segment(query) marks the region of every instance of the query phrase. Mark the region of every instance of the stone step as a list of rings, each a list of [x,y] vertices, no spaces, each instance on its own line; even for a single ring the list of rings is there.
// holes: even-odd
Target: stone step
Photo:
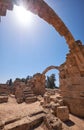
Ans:
[[[28,116],[21,119],[12,123],[5,125],[4,128],[6,130],[28,130],[32,129],[40,123],[42,123],[44,119],[45,115],[46,114],[42,113],[37,115],[36,115],[32,117],[28,117]]]
[[[4,103],[8,102],[8,96],[0,96],[0,103]]]
[[[29,94],[33,94],[33,92],[31,91],[25,93],[24,91],[24,95]]]
[[[30,88],[26,88],[26,89],[23,90],[25,91],[33,90]]]
[[[36,101],[37,101],[37,97],[35,96],[33,97],[27,97],[25,100],[26,103],[32,103]]]
[[[29,97],[34,97],[36,95],[32,94],[27,94],[23,96],[26,98]]]
[[[23,92],[25,93],[33,90],[24,90]]]

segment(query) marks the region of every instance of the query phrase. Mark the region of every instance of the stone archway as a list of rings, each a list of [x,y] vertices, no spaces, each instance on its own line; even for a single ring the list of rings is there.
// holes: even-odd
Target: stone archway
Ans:
[[[36,14],[41,18],[43,19],[54,27],[59,34],[64,37],[68,45],[70,50],[69,54],[67,54],[66,59],[66,60],[62,65],[61,64],[59,68],[60,74],[59,72],[60,80],[60,87],[62,91],[62,94],[64,98],[66,105],[67,103],[69,107],[71,112],[76,115],[83,117],[84,117],[84,47],[80,41],[75,41],[75,40],[71,33],[64,23],[60,18],[48,4],[42,0],[22,0],[24,5],[25,6],[27,10],[29,10],[35,14]],[[16,5],[18,0],[0,0],[0,14],[1,16],[6,15],[6,13],[7,9],[12,10],[15,3]],[[45,74],[45,71],[44,72]]]
[[[46,68],[42,73],[44,76],[49,70],[53,69],[55,69],[59,70],[59,67],[57,66],[50,66]]]
[[[47,67],[42,73],[43,76],[44,74],[46,79],[47,78],[46,75],[46,73],[53,69],[53,70],[57,70],[58,71],[55,75],[57,79],[56,81],[58,81],[54,84],[57,86],[61,85],[59,83],[59,77],[60,67],[58,66],[52,66],[54,65]]]

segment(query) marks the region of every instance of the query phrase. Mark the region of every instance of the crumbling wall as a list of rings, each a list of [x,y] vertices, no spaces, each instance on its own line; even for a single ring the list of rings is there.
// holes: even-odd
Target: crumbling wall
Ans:
[[[60,66],[60,75],[59,73],[60,81],[60,87],[62,95],[64,99],[65,103],[66,104],[68,105],[71,112],[72,113],[78,116],[83,117],[84,117],[84,69],[82,69],[80,70],[82,64],[83,67],[84,63],[83,65],[84,57],[84,45],[82,45],[80,41],[77,41],[75,47],[68,53],[66,58],[66,62]],[[80,62],[78,64],[78,60],[77,60],[78,58]],[[80,63],[81,61],[81,65]]]
[[[10,89],[8,85],[6,84],[0,84],[0,95],[9,95],[10,93]]]
[[[44,95],[45,91],[45,84],[46,80],[45,75],[38,73],[36,74],[35,74],[31,80],[32,88],[32,89],[34,93],[34,94],[39,95]]]

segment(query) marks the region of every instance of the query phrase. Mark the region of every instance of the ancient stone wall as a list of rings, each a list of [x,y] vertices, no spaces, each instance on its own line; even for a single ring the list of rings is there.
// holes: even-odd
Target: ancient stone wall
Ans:
[[[26,100],[26,98],[29,100],[29,98],[27,98],[28,96],[29,97],[34,100],[35,98],[35,94],[37,96],[38,95],[42,95],[43,96],[45,92],[45,84],[46,80],[45,75],[38,73],[34,75],[31,79],[27,80],[27,82],[26,83],[21,81],[22,80],[15,80],[13,86],[13,95],[14,93],[18,103],[21,103]]]
[[[83,117],[84,117],[84,72],[83,68],[80,72],[80,69],[81,68],[80,63],[81,62],[82,64],[81,65],[84,65],[83,62],[84,60],[84,44],[83,46],[79,40],[78,42],[77,40],[76,45],[73,49],[73,50],[68,53],[70,54],[67,54],[66,61],[65,63],[60,66],[60,87],[62,95],[64,99],[65,103],[66,104],[68,105],[71,112],[72,113],[78,116]],[[79,62],[78,60],[79,60],[81,61]]]
[[[0,84],[0,95],[9,95],[10,91],[10,89],[8,85],[6,84]]]
[[[13,9],[13,5],[12,0],[0,0],[0,14],[1,16],[5,16],[7,11],[8,10],[12,10]]]
[[[44,95],[45,91],[45,84],[46,80],[45,75],[38,73],[36,74],[35,74],[31,80],[32,85],[32,89],[35,94],[38,95]]]

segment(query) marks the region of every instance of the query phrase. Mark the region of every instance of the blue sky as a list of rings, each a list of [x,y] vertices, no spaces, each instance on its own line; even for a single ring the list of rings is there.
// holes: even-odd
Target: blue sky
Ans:
[[[68,52],[68,47],[66,43],[65,39],[58,34],[53,27],[37,16],[33,14],[32,13],[32,18],[31,22],[32,23],[25,26],[22,25],[16,16],[14,11],[7,11],[7,13],[6,17],[2,17],[1,20],[2,18],[0,25],[0,71],[0,83],[5,83],[8,79],[12,78],[13,80],[18,77],[23,78],[24,76],[24,78],[28,75],[32,75],[38,72],[42,72],[45,68],[51,65],[56,65],[56,66],[61,64],[65,61],[66,55]],[[45,0],[55,11],[60,17],[61,18],[72,33],[76,40],[80,39],[84,44],[84,0]],[[57,78],[57,85],[58,83],[58,75],[56,70],[53,70],[46,74],[56,73]]]

